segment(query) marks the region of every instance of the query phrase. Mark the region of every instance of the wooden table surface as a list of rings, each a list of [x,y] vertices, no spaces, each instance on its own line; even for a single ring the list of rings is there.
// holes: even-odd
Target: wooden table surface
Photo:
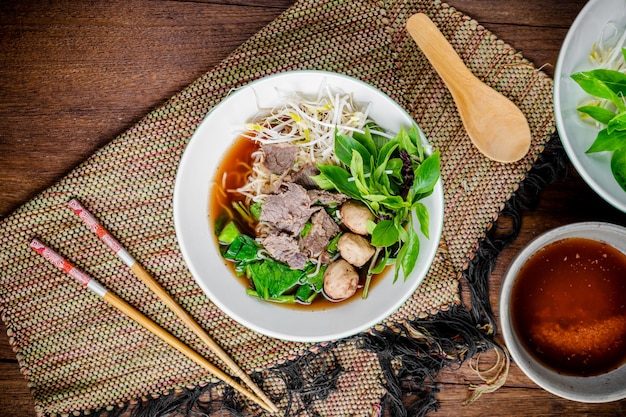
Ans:
[[[291,5],[293,0],[209,0],[169,1],[134,0],[77,2],[72,0],[32,1],[0,1],[0,218],[5,216],[59,179],[79,163],[198,77],[216,65],[238,46]],[[552,76],[560,46],[570,25],[586,0],[449,0],[449,4],[472,17],[522,53],[537,66]],[[626,400],[604,404],[582,404],[561,399],[537,387],[513,364],[507,383],[495,393],[486,395],[469,407],[460,406],[468,394],[468,383],[477,379],[466,367],[456,371],[446,371],[441,374],[440,410],[436,415],[488,416],[493,415],[626,415]],[[542,192],[538,205],[525,213],[519,238],[500,255],[491,279],[491,301],[496,311],[499,284],[507,265],[524,244],[542,232],[557,226],[578,221],[601,220],[626,225],[626,215],[605,203],[587,186],[570,165],[568,174]],[[5,325],[0,324],[0,416],[35,417],[33,401],[9,343]]]

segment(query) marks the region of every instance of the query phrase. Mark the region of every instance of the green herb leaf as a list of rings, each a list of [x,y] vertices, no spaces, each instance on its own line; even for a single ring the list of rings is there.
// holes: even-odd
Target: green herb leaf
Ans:
[[[614,177],[622,189],[626,192],[626,145],[620,149],[616,150],[613,154],[611,160],[611,170]]]
[[[620,71],[608,69],[596,69],[584,73],[590,77],[602,82],[607,87],[616,94],[622,97],[626,96],[626,75]]]
[[[352,137],[358,142],[366,148],[370,155],[377,159],[378,153],[378,149],[377,145],[374,141],[368,126],[365,126],[365,133],[353,132]]]
[[[606,75],[605,72],[611,70],[592,70],[594,71],[583,72],[579,72],[571,75],[572,79],[578,83],[585,92],[600,98],[608,99],[618,108],[620,112],[626,111],[626,107],[621,98],[611,87],[615,87],[616,83],[611,83],[610,86],[599,77]],[[603,77],[608,80],[610,76]]]
[[[255,262],[248,265],[246,271],[248,276],[254,284],[256,290],[262,298],[272,298],[284,295],[289,290],[293,288],[299,281],[303,272],[299,270],[293,270],[281,263],[269,259],[265,259],[259,262]]]
[[[350,181],[351,175],[350,173],[341,167],[333,165],[323,165],[319,164],[318,168],[324,177],[323,181],[327,181],[333,184],[334,188],[354,199],[359,199],[360,193],[353,181]],[[320,176],[314,176],[313,179],[319,184],[317,177]]]
[[[337,135],[335,138],[335,144],[334,146],[335,154],[340,161],[347,166],[350,166],[353,156],[353,152],[358,152],[363,160],[364,168],[364,172],[369,173],[371,170],[370,162],[372,155],[365,146],[351,136],[343,135]]]
[[[395,226],[393,221],[389,220],[383,220],[378,222],[372,233],[371,242],[372,246],[379,247],[388,247],[393,245],[397,243],[399,239],[398,231]]]
[[[607,131],[610,135],[616,131],[622,131],[626,130],[626,112],[622,112],[617,115],[612,119],[611,119],[607,125]]]
[[[597,121],[601,123],[606,125],[616,116],[616,112],[597,106],[589,105],[587,106],[582,106],[577,109],[580,112],[588,115]]]
[[[233,241],[223,255],[225,259],[247,263],[258,259],[258,252],[259,246],[253,238],[244,234],[239,234]]]
[[[369,272],[371,274],[379,274],[383,272],[385,268],[391,264],[389,261],[389,256],[390,252],[388,248],[382,248],[382,252],[384,252],[382,259],[379,260],[375,267],[372,267]]]
[[[416,196],[420,196],[431,193],[435,186],[440,175],[440,156],[438,150],[422,162],[415,172],[415,177],[414,182],[411,188],[412,195]]]
[[[313,176],[310,177],[321,189],[326,190],[335,190],[336,188],[333,182],[329,180],[327,176],[322,174]]]
[[[596,138],[590,148],[585,153],[591,153],[609,151],[615,151],[622,148],[622,147],[626,146],[626,131],[616,131],[611,134],[608,133],[608,129],[605,128],[599,132]]]
[[[419,237],[412,226],[413,225],[409,225],[408,232],[408,238],[403,247],[403,249],[407,248],[406,249],[401,259],[400,258],[400,263],[403,273],[405,282],[412,272],[416,264],[418,257],[420,244]]]
[[[397,137],[400,149],[407,151],[409,154],[414,155],[418,153],[418,149],[416,145],[407,131],[403,127]]]
[[[240,232],[236,225],[232,220],[226,226],[220,233],[218,237],[218,241],[222,244],[229,245],[239,236]]]
[[[399,142],[395,140],[391,140],[385,144],[380,150],[378,154],[378,158],[376,162],[379,166],[388,164],[387,162],[391,157],[393,153],[399,146]]]
[[[429,212],[426,206],[422,203],[418,203],[413,206],[415,213],[420,225],[420,230],[425,237],[429,239],[429,227],[430,221],[429,216]]]

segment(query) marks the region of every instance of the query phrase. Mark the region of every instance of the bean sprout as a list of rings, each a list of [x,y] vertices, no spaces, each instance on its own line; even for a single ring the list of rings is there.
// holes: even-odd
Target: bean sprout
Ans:
[[[263,143],[286,143],[297,145],[299,149],[294,169],[297,170],[309,164],[340,164],[334,153],[334,140],[336,131],[340,134],[363,133],[366,125],[373,122],[369,117],[369,106],[356,103],[351,95],[325,87],[315,99],[297,93],[287,96],[280,106],[267,110],[257,119],[245,125],[244,137]],[[263,153],[259,151],[253,154],[253,162],[252,173],[246,185],[236,190],[252,202],[263,202],[267,194],[273,190],[276,184],[281,182],[282,177],[268,172],[263,163]],[[372,133],[391,138],[389,134],[378,130]]]

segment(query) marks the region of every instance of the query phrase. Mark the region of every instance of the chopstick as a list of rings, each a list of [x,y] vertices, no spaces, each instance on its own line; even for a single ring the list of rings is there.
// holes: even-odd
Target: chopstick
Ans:
[[[75,198],[68,202],[69,207],[131,270],[134,274],[176,314],[190,330],[194,332],[232,371],[234,375],[238,377],[266,404],[268,411],[278,412],[278,408],[267,396],[234,361],[204,330],[164,289],[124,248],[102,224]]]
[[[226,383],[269,412],[274,412],[270,406],[242,386],[199,354],[169,333],[164,329],[130,305],[114,293],[104,287],[89,275],[74,266],[71,262],[43,243],[34,237],[29,246],[46,259],[105,300],[114,307],[180,352],[207,370],[216,377]]]

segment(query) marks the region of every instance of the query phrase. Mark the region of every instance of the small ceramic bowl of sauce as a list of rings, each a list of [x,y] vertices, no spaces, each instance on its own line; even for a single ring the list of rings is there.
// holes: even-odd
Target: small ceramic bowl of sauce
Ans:
[[[516,257],[508,268],[502,284],[499,307],[503,337],[513,360],[531,380],[544,389],[558,396],[575,401],[594,403],[613,401],[626,398],[626,228],[603,222],[585,222],[563,226],[544,233],[529,243]]]

